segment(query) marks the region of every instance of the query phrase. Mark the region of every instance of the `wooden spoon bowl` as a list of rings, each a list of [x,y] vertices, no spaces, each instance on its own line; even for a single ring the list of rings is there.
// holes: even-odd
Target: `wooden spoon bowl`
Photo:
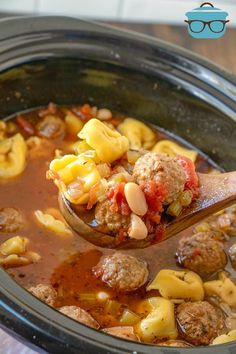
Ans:
[[[59,206],[62,213],[65,219],[72,229],[76,232],[87,241],[99,247],[105,248],[118,249],[126,249],[145,248],[149,246],[153,241],[154,235],[148,235],[148,237],[143,240],[139,240],[131,239],[124,241],[126,242],[118,243],[115,237],[106,233],[101,232],[98,228],[92,226],[92,224],[85,222],[83,216],[83,212],[80,213],[74,209],[72,204],[66,199],[64,195],[60,193],[59,196]]]
[[[198,199],[188,207],[184,209],[183,213],[178,217],[169,221],[165,226],[165,231],[164,235],[161,239],[156,238],[154,234],[149,234],[147,238],[143,240],[128,239],[121,243],[118,243],[115,237],[103,232],[92,222],[88,222],[85,217],[85,213],[76,209],[68,201],[62,194],[59,194],[59,206],[64,217],[67,222],[78,234],[89,242],[97,246],[105,248],[127,249],[144,248],[173,236],[177,234],[181,231],[200,221],[211,214],[230,206],[236,202],[236,172],[232,172],[219,174],[198,174],[200,190]]]

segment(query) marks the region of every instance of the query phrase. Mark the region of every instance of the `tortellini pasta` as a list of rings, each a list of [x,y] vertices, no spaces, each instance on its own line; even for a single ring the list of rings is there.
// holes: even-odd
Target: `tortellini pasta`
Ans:
[[[112,129],[97,119],[94,118],[88,121],[78,135],[81,139],[85,140],[87,144],[95,150],[98,157],[102,162],[106,162],[110,163],[120,158],[127,152],[129,148],[129,144],[128,139],[124,136],[122,136],[119,132]]]
[[[60,220],[58,220],[51,215],[49,214],[44,214],[42,211],[38,210],[34,213],[37,220],[41,225],[50,231],[60,235],[71,236],[72,234],[71,230]]]
[[[50,170],[58,176],[53,180],[59,189],[66,197],[71,203],[78,204],[86,204],[89,198],[88,194],[92,186],[98,182],[101,178],[100,174],[93,159],[97,160],[96,159],[96,155],[94,151],[88,151],[88,153],[82,154],[78,156],[74,155],[66,155],[59,159],[54,159],[50,164]]]
[[[236,329],[235,329],[231,331],[226,334],[221,335],[217,337],[213,340],[212,345],[215,345],[227,343],[233,341],[235,341],[236,339]]]
[[[29,242],[30,241],[26,238],[18,236],[15,236],[5,241],[0,247],[0,253],[7,256],[11,254],[15,254],[19,255],[25,252],[26,250],[26,246]]]
[[[221,275],[221,279],[209,281],[204,283],[204,287],[206,295],[209,296],[215,295],[219,297],[222,301],[226,303],[230,306],[234,308],[236,308],[236,286],[228,277]]]
[[[73,149],[77,155],[81,154],[87,151],[94,150],[91,148],[92,147],[88,145],[85,140],[81,140],[83,141],[79,141],[73,144]]]
[[[83,124],[82,120],[71,112],[68,112],[65,117],[65,120],[67,131],[72,135],[78,136],[77,135],[81,130],[83,128]]]
[[[4,139],[0,141],[0,179],[6,179],[14,177],[22,173],[24,169],[26,164],[27,146],[25,140],[21,134],[17,133],[17,134],[10,138]]]
[[[24,237],[19,236],[15,236],[11,238],[6,240],[5,242],[0,245],[0,265],[7,268],[10,267],[15,267],[27,265],[31,263],[34,263],[39,261],[41,257],[38,253],[30,251],[27,251],[27,247],[29,243],[29,239]]]
[[[152,151],[158,153],[162,154],[166,154],[170,156],[170,157],[174,157],[177,155],[185,156],[189,158],[194,164],[197,158],[197,152],[193,150],[192,150],[182,147],[176,143],[172,141],[168,140],[160,140],[152,149]]]
[[[195,273],[191,271],[179,271],[164,269],[160,271],[152,282],[152,283],[147,286],[147,291],[154,289],[158,290],[164,298],[175,299],[188,299],[194,301],[199,301],[204,298],[204,294],[203,283],[200,277]]]
[[[149,149],[154,145],[156,140],[156,136],[152,129],[150,128],[142,122],[132,118],[126,118],[118,127],[118,129],[122,135],[124,135],[129,140],[130,148],[131,149]]]
[[[138,334],[142,340],[150,342],[156,338],[161,339],[163,338],[174,339],[177,337],[178,333],[176,328],[174,310],[174,304],[169,300],[159,297],[154,297],[144,301],[148,304],[145,304],[150,308],[150,312],[147,317],[142,320],[137,324],[136,329]]]

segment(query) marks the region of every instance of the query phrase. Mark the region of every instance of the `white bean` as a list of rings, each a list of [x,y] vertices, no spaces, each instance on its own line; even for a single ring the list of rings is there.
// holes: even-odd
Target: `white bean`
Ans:
[[[101,110],[100,108],[97,112],[97,118],[101,120],[108,120],[112,118],[112,113],[109,109],[103,108]]]
[[[140,217],[132,213],[131,216],[131,224],[129,229],[128,232],[129,237],[132,238],[139,240],[144,239],[147,237],[148,233],[147,227]]]
[[[124,193],[128,204],[132,212],[140,216],[142,216],[146,214],[148,210],[148,208],[144,193],[143,192],[138,184],[131,182],[129,182],[125,184]]]

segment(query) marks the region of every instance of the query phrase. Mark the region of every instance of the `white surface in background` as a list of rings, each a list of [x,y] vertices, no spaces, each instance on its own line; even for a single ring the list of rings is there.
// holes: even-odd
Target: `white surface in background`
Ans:
[[[182,1],[174,0],[144,0],[125,0],[121,13],[121,19],[128,21],[141,21],[145,18],[150,22],[157,22],[155,21],[166,23],[166,22],[173,23],[177,23],[182,22],[185,18],[185,13],[193,8],[199,7],[202,2],[194,0],[180,0]]]
[[[36,8],[37,0],[0,0],[0,11],[13,12],[34,12]]]
[[[0,329],[0,354],[38,354],[37,352],[27,347],[16,340]]]
[[[45,12],[54,13],[85,16],[92,18],[108,18],[113,19],[117,18],[118,9],[119,5],[119,0],[69,0],[38,0],[37,6],[37,10],[41,13]],[[1,7],[1,0],[0,5]]]
[[[195,8],[200,6],[205,0],[197,0],[124,0],[120,16],[123,21],[134,21],[141,22],[145,21],[150,22],[166,23],[177,24],[183,24],[183,20],[186,19],[185,13]],[[218,7],[228,12],[231,24],[236,25],[236,0],[224,0],[226,1],[218,0],[210,0],[216,8]]]
[[[29,12],[39,14],[55,14],[80,16],[91,19],[144,22],[148,22],[172,24],[183,24],[183,20],[185,17],[185,12],[199,6],[206,0],[119,0],[0,0],[0,12]],[[230,23],[229,26],[236,25],[236,0],[210,0],[214,5],[229,12]]]

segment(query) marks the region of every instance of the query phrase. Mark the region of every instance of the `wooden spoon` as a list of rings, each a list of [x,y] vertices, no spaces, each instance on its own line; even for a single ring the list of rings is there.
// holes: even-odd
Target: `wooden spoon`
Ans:
[[[184,209],[183,213],[178,217],[172,220],[165,225],[165,233],[162,240],[166,239],[175,235],[181,231],[198,222],[213,213],[230,206],[236,202],[236,171],[232,172],[219,174],[206,174],[198,173],[200,190],[198,199],[188,207]],[[122,243],[118,244],[114,236],[101,232],[94,222],[85,221],[85,213],[76,211],[63,195],[59,195],[59,204],[63,215],[70,226],[81,236],[97,246],[109,248],[120,248],[124,249],[131,248],[144,248],[156,243],[159,242],[155,237],[155,235],[150,234],[146,239],[142,240],[129,239]]]

